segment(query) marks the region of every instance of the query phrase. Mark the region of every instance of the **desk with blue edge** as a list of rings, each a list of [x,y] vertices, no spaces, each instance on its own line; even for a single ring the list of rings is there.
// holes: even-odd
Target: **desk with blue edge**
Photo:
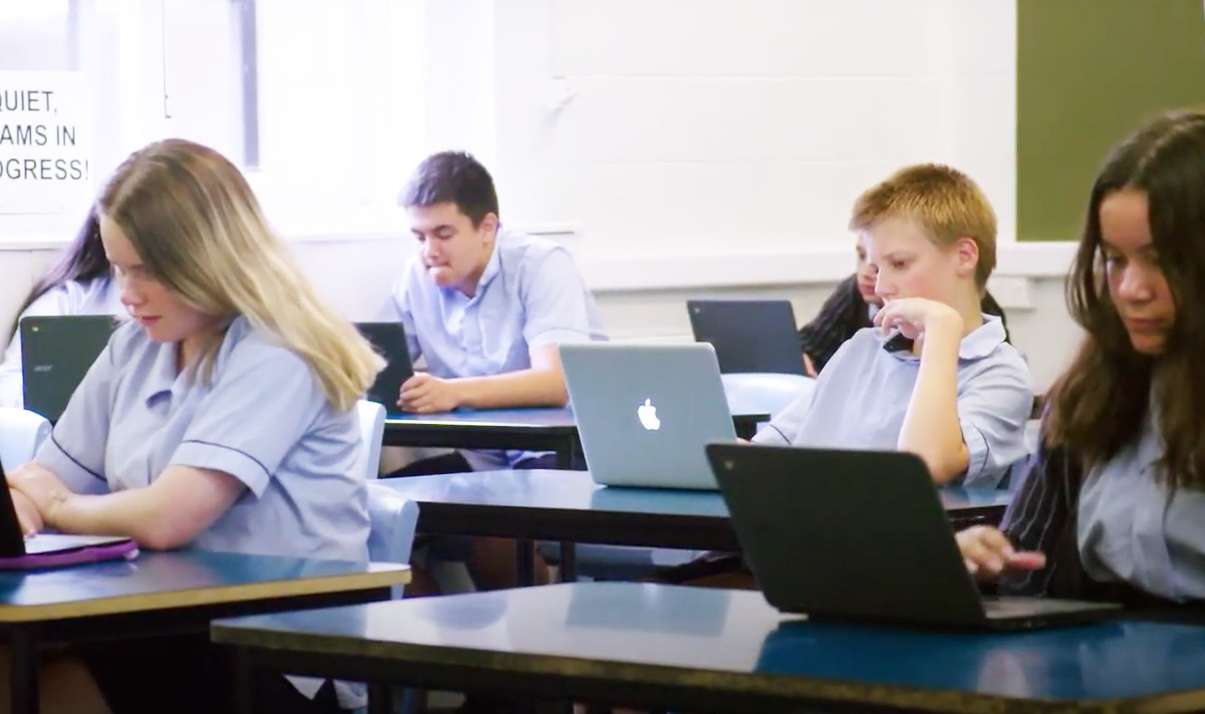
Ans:
[[[378,482],[419,504],[418,532],[426,534],[506,537],[524,541],[538,540],[682,549],[740,551],[723,496],[717,491],[705,491],[599,486],[586,471],[544,470],[501,470],[383,480]],[[998,524],[1011,498],[1010,492],[993,489],[946,488],[938,491],[955,530],[982,523]],[[572,562],[562,561],[562,571],[572,580]],[[531,573],[521,569],[520,582],[530,585]],[[525,561],[520,568],[531,568]]]
[[[486,693],[699,712],[909,711],[995,714],[1001,712],[1188,712],[1205,710],[1205,625],[1125,619],[1069,627],[1006,633],[946,631],[812,621],[776,611],[756,592],[631,583],[574,583],[217,621],[210,630],[213,641],[236,648],[245,667]]]
[[[170,552],[144,552],[132,561],[122,560],[34,572],[0,571],[0,630],[10,647],[11,712],[36,712],[38,704],[37,678],[39,646],[51,644],[72,644],[164,634],[204,633],[213,618],[281,610],[368,602],[390,598],[390,587],[409,582],[409,566],[211,552],[190,549]]]

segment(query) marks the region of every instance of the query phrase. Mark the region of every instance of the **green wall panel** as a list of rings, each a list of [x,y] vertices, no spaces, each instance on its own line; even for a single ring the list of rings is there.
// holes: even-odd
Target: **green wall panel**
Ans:
[[[1171,108],[1205,105],[1205,16],[1201,0],[1018,0],[1017,92],[1018,236],[1020,240],[1070,240],[1078,238],[1090,184],[1108,149],[1145,119]]]

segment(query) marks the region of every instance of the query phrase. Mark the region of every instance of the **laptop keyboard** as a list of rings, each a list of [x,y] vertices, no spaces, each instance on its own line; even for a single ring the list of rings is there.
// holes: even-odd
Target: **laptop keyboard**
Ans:
[[[990,619],[1002,619],[1037,616],[1045,616],[1109,608],[1110,604],[1049,598],[1000,596],[982,598],[986,616]]]

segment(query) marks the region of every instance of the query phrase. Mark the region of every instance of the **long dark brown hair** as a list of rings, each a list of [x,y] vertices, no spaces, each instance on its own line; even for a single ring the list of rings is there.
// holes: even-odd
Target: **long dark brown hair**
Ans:
[[[1066,289],[1069,312],[1088,334],[1072,365],[1052,389],[1044,436],[1048,444],[1068,447],[1088,468],[1108,461],[1139,436],[1152,406],[1165,446],[1158,477],[1172,487],[1205,488],[1205,341],[1205,111],[1166,114],[1143,127],[1112,150],[1091,190],[1083,234]],[[1126,188],[1146,193],[1150,234],[1175,305],[1175,317],[1162,354],[1153,357],[1136,352],[1108,292],[1101,254],[1100,206],[1108,196]]]
[[[10,330],[10,337],[15,334],[20,316],[32,303],[50,291],[63,284],[70,281],[86,282],[97,278],[109,278],[111,274],[111,266],[104,252],[99,233],[99,224],[95,207],[91,207],[83,224],[74,238],[53,266],[39,279],[20,306]]]

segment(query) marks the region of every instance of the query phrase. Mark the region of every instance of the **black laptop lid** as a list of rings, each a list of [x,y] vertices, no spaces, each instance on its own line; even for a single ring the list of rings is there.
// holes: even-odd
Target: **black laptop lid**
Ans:
[[[400,322],[359,322],[354,325],[372,345],[375,351],[383,357],[387,363],[384,369],[379,373],[366,395],[366,399],[383,404],[387,412],[396,412],[401,385],[414,374],[404,328]]]
[[[93,363],[103,350],[117,323],[111,315],[77,315],[73,316],[34,316],[23,318],[20,323],[24,404],[25,408],[41,415],[55,423],[64,411],[71,396]]]
[[[17,517],[9,488],[5,487],[0,498],[0,557],[18,557],[25,554],[23,534]],[[7,484],[6,476],[2,462],[0,462],[0,483]]]
[[[769,602],[780,609],[817,616],[921,622],[970,626],[984,621],[982,600],[959,552],[943,506],[923,462],[911,453],[852,451],[737,445],[709,444],[706,451],[728,506],[739,543]]]
[[[802,352],[795,325],[791,303],[786,300],[691,300],[686,303],[695,341],[710,343],[714,346],[722,373],[772,373],[803,374]]]

